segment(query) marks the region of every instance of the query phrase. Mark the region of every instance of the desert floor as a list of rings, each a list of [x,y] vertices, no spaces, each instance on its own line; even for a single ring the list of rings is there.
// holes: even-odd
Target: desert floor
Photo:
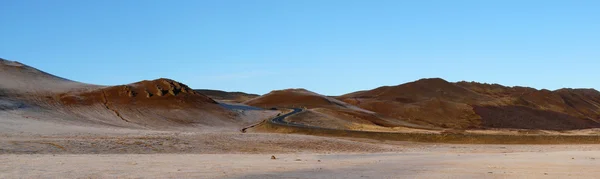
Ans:
[[[468,145],[405,143],[401,142],[393,145],[403,145],[393,152],[356,152],[352,153],[338,152],[287,152],[275,154],[260,153],[256,154],[243,153],[237,154],[78,154],[0,154],[0,178],[166,178],[596,178],[600,173],[600,145]],[[274,160],[270,156],[278,158]]]
[[[243,127],[274,115],[270,113],[242,113],[246,116],[240,125],[225,127],[199,127],[192,130],[186,127],[179,130],[148,130],[95,126],[85,124],[69,125],[62,124],[58,118],[52,122],[28,118],[18,112],[4,112],[0,117],[0,178],[255,178],[259,179],[266,178],[597,178],[600,174],[600,145],[489,145],[443,144],[332,137],[324,137],[292,134],[263,133],[250,130],[247,134],[239,131]]]

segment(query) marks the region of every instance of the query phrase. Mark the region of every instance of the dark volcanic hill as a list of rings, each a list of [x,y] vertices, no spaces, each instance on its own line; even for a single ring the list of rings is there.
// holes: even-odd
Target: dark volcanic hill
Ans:
[[[250,94],[241,92],[229,92],[217,90],[201,89],[196,89],[198,90],[193,90],[201,94],[203,94],[215,100],[230,102],[241,103],[257,97],[261,95],[254,94]]]
[[[593,89],[562,89],[554,91],[544,90],[522,87],[508,87],[496,84],[486,84],[471,82],[465,82],[451,83],[439,78],[433,79],[424,79],[396,86],[386,86],[370,90],[352,93],[338,97],[340,100],[383,115],[422,125],[450,128],[464,129],[473,128],[505,128],[561,130],[595,128],[600,126],[600,92]]]

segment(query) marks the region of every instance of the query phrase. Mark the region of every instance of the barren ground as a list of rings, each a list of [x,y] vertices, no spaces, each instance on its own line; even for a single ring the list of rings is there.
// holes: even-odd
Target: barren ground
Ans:
[[[200,127],[194,130],[168,131],[141,129],[128,129],[117,127],[76,125],[60,125],[31,118],[20,118],[10,113],[5,113],[0,117],[3,129],[0,133],[0,178],[567,178],[595,178],[600,172],[597,167],[600,159],[600,145],[483,145],[423,143],[350,138],[324,137],[293,134],[259,133],[252,130],[248,133],[242,133],[238,130],[244,125],[224,127]],[[242,124],[250,124],[276,115],[277,111],[236,111],[244,117]],[[234,106],[226,106],[232,110],[239,110]],[[277,160],[272,160],[270,156],[275,156]]]
[[[323,137],[295,134],[261,133],[256,129],[243,134],[240,129],[289,111],[259,110],[249,106],[232,103],[218,103],[207,97],[193,92],[187,86],[168,79],[161,79],[111,87],[84,84],[57,77],[19,63],[0,59],[0,146],[0,178],[356,178],[597,178],[600,171],[597,167],[600,159],[600,145],[481,145],[421,143],[351,138],[347,135],[340,137]],[[292,99],[292,103],[287,106],[305,106],[314,102],[315,112],[308,124],[325,125],[318,122],[324,122],[342,129],[371,130],[383,130],[369,123],[393,127],[387,118],[380,118],[371,112],[347,104],[341,101],[304,90],[297,89],[271,93],[272,99],[261,97],[246,103],[267,101],[256,106],[262,107]],[[598,129],[559,132],[562,136],[582,134],[598,136]],[[512,130],[491,131],[469,131],[486,134],[504,133],[519,134],[523,131]],[[294,92],[294,98],[276,97],[280,92]],[[408,132],[429,132],[396,127],[390,130]],[[596,91],[581,90],[576,93],[584,95],[600,94]],[[595,107],[599,98],[591,98],[587,102]],[[544,134],[553,134],[558,132],[544,131],[535,131]],[[440,90],[432,89],[432,94],[439,95]]]
[[[272,160],[270,154],[107,154],[96,155],[92,154],[75,155],[71,154],[17,155],[0,155],[0,178],[136,178],[140,177],[147,178],[273,178],[596,178],[600,173],[597,167],[600,162],[600,152],[587,150],[597,150],[600,146],[579,146],[575,149],[569,146],[470,146],[438,145],[439,148],[427,148],[416,151],[387,153],[344,153],[326,154],[308,153],[274,154],[278,159]],[[456,147],[466,147],[461,150]]]

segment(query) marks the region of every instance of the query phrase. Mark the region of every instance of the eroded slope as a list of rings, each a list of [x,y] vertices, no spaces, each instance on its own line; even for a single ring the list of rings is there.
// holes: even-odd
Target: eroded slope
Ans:
[[[484,84],[472,82],[465,82],[451,83],[439,78],[424,79],[409,83],[396,86],[388,86],[366,91],[357,92],[337,97],[343,101],[380,114],[413,123],[437,127],[461,129],[496,128],[535,129],[560,130],[581,129],[600,127],[598,122],[600,113],[600,93],[592,89],[564,89],[553,91],[521,87],[508,87],[496,84]]]

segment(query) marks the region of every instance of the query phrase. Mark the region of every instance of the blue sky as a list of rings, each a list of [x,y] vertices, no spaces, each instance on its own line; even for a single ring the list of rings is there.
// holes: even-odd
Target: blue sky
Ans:
[[[440,77],[450,81],[464,80],[552,89],[567,87],[600,89],[600,1],[566,0],[557,1],[517,0],[461,1],[433,0],[413,1],[391,0],[387,1],[345,0],[204,0],[175,1],[157,0],[105,0],[101,1],[67,0],[2,0],[0,4],[0,58],[19,61],[56,75],[82,82],[107,85],[124,84],[147,79],[166,77],[185,83],[192,87],[256,93],[263,94],[275,89],[304,88],[327,95],[337,95],[387,85],[395,85],[423,78]]]

